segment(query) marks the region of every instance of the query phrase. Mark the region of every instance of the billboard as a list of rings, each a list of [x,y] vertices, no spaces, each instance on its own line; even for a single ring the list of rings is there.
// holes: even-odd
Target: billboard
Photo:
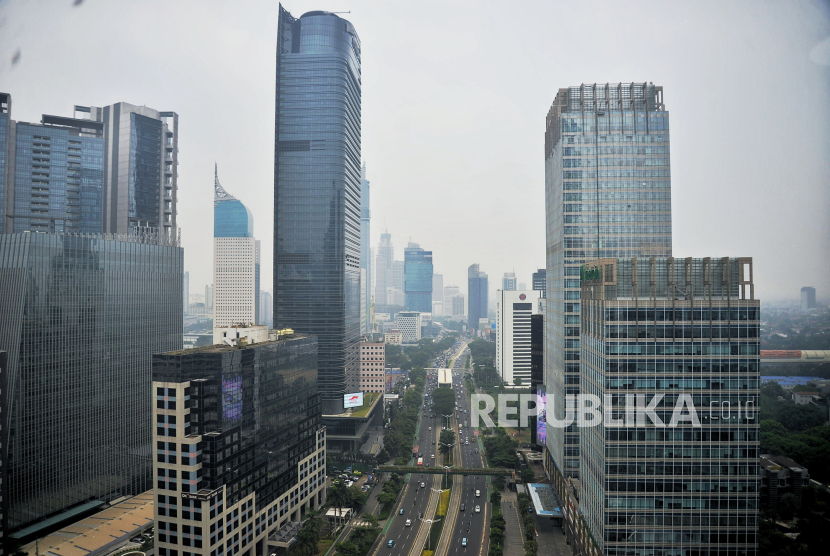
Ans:
[[[362,392],[356,392],[358,393],[346,394],[344,396],[344,408],[348,408],[359,407],[363,405],[364,401]]]
[[[223,420],[230,421],[238,419],[242,413],[242,376],[229,376],[223,375],[222,380],[222,414]]]
[[[544,446],[546,439],[546,391],[542,389],[537,389],[537,420],[536,425],[537,429],[536,433],[537,437],[537,441],[539,445]]]

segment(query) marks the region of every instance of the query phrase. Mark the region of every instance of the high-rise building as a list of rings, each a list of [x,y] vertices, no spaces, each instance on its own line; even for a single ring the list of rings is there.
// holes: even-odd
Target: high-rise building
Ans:
[[[804,311],[817,308],[816,301],[816,291],[814,287],[803,287],[801,290],[801,310]]]
[[[671,256],[671,211],[669,115],[663,102],[663,88],[649,83],[619,83],[615,84],[586,84],[559,90],[547,115],[545,139],[545,176],[547,264],[545,378],[548,401],[559,419],[564,418],[564,396],[579,393],[579,362],[580,266],[587,261],[608,257]],[[548,451],[557,473],[575,477],[579,475],[579,435],[575,427],[549,429],[547,436]]]
[[[152,464],[150,387],[152,354],[182,349],[183,249],[163,230],[137,229],[132,235],[27,233],[0,234],[0,345],[0,349],[9,353],[6,395],[9,411],[2,425],[9,444],[2,449],[8,456],[6,494],[8,532],[27,527],[30,534],[76,515],[82,503],[87,510],[123,496],[136,495],[150,488]]]
[[[392,266],[394,259],[394,248],[391,242],[391,234],[385,232],[381,234],[380,243],[377,249],[375,272],[376,277],[374,294],[376,304],[383,305],[387,304],[386,301],[388,288],[392,286],[393,276]]]
[[[402,311],[397,314],[396,319],[397,328],[401,334],[403,343],[413,343],[418,342],[421,338],[422,317],[420,312],[412,311]]]
[[[531,385],[531,316],[539,313],[539,300],[541,296],[540,291],[530,290],[525,291],[515,290],[497,290],[497,296],[496,353],[495,364],[502,381],[509,386],[516,384],[516,379],[520,380],[522,385],[527,386]]]
[[[444,300],[443,274],[433,274],[432,281],[432,300],[433,304],[438,303],[441,308],[441,312],[437,314],[433,311],[434,316],[443,316]]]
[[[488,312],[488,275],[480,270],[478,263],[471,265],[468,269],[468,300],[469,308],[467,312],[469,328],[471,330],[478,330],[480,322],[482,318],[487,318]]]
[[[6,204],[7,186],[10,151],[9,146],[15,143],[12,134],[11,109],[11,94],[0,92],[0,233],[6,233]]]
[[[392,280],[391,287],[396,290],[403,292],[404,291],[405,277],[405,261],[392,261]]]
[[[214,343],[220,343],[216,329],[236,324],[258,324],[259,302],[259,252],[260,242],[254,238],[254,225],[252,213],[243,203],[232,196],[222,187],[218,179],[218,169],[216,167],[214,189],[214,244],[213,249],[214,319]]]
[[[535,301],[541,312],[530,316],[531,353],[531,376],[530,383],[531,393],[537,395],[537,401],[545,399],[544,382],[544,317],[543,313],[545,300],[543,296]],[[531,448],[535,451],[543,452],[546,434],[545,412],[546,408],[537,406],[537,413],[529,417],[529,427],[531,434]]]
[[[581,283],[581,391],[613,402],[614,407],[604,406],[604,425],[580,427],[581,469],[578,507],[601,553],[609,555],[634,554],[757,554],[759,507],[759,339],[760,303],[754,296],[752,258],[642,258],[604,258],[584,264]],[[660,423],[652,422],[645,411],[637,415],[634,405],[653,408]],[[576,535],[575,552],[582,550],[578,542],[588,537]],[[611,418],[621,420],[619,425],[609,424]]]
[[[244,343],[233,338],[229,343],[159,354],[153,358],[153,475],[155,479],[155,548],[158,556],[175,556],[182,550],[194,556],[268,554],[272,549],[289,547],[308,512],[318,509],[325,498],[325,429],[321,427],[321,411],[317,383],[316,338],[297,334],[260,342],[250,338]]]
[[[205,308],[212,311],[213,307],[214,289],[212,284],[205,285],[205,298],[204,302],[205,304]]]
[[[370,241],[371,230],[370,225],[371,218],[370,203],[370,183],[366,176],[366,165],[364,161],[361,171],[361,241],[360,264],[362,270],[361,279],[361,334],[366,334],[370,332],[371,316],[370,317],[373,289],[372,278],[373,274]]]
[[[502,290],[509,291],[515,291],[517,288],[517,281],[516,276],[514,272],[506,272],[503,277],[502,282]]]
[[[382,393],[386,391],[385,363],[385,342],[361,341],[360,377],[360,391],[365,392],[375,392]]]
[[[183,274],[182,287],[183,310],[183,314],[186,315],[189,313],[190,298],[189,289],[189,271],[185,271]]]
[[[532,289],[535,290],[542,291],[542,297],[545,298],[546,286],[546,269],[542,268],[537,270],[536,272],[532,273]]]
[[[0,556],[3,556],[6,543],[5,532],[7,528],[6,516],[4,510],[7,498],[6,490],[7,486],[6,463],[6,456],[5,458],[7,439],[6,441],[7,403],[6,399],[8,374],[7,352],[0,350]]]
[[[319,382],[324,414],[342,414],[344,394],[357,391],[359,384],[360,302],[361,55],[359,38],[351,23],[332,13],[314,10],[296,18],[280,6],[277,39],[275,157],[274,272],[274,326],[317,336],[319,344]]]
[[[407,310],[425,313],[431,313],[432,309],[433,265],[431,251],[426,251],[417,244],[410,242],[405,250],[404,273],[405,306]]]
[[[257,323],[271,327],[273,326],[273,298],[270,292],[266,291],[261,291],[259,304],[260,308],[259,320],[262,321]]]
[[[457,317],[464,317],[466,308],[466,303],[465,296],[461,294],[458,294],[452,297],[452,312],[451,316]]]

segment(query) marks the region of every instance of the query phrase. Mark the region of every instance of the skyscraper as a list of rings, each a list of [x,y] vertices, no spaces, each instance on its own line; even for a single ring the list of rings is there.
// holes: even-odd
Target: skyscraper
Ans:
[[[381,235],[376,257],[376,271],[375,296],[376,304],[381,305],[386,305],[387,290],[392,284],[392,264],[394,260],[394,248],[391,242],[391,234],[384,232]]]
[[[579,393],[579,368],[580,265],[587,261],[607,257],[671,256],[671,199],[669,149],[669,115],[663,102],[663,88],[649,83],[620,83],[616,84],[586,84],[559,90],[546,119],[545,148],[546,241],[547,245],[547,305],[545,317],[545,380],[548,399],[558,419],[563,419],[565,395]],[[573,428],[550,428],[547,435],[547,447],[556,473],[577,477],[579,473],[579,438],[577,430]]]
[[[274,302],[274,326],[317,336],[319,344],[319,382],[324,414],[338,414],[343,411],[343,394],[357,391],[359,384],[360,292],[361,64],[360,41],[351,23],[329,12],[311,11],[297,19],[280,6],[277,39],[275,131]]]
[[[801,310],[806,311],[810,309],[814,309],[817,307],[816,302],[816,291],[814,287],[801,287]]]
[[[150,488],[152,465],[150,386],[152,354],[182,349],[183,249],[165,233],[142,228],[129,235],[83,235],[63,233],[24,233],[0,234],[0,344],[0,350],[9,352],[6,395],[10,412],[3,425],[8,438],[7,508],[9,529],[48,526],[77,514],[70,510],[84,503],[90,508],[123,496],[136,495]],[[50,522],[43,521],[47,516],[56,518]]]
[[[496,350],[495,366],[502,380],[509,386],[516,384],[516,378],[525,386],[529,386],[531,382],[531,316],[539,313],[539,301],[541,294],[537,291],[497,290],[497,305]]]
[[[405,262],[403,261],[394,260],[392,263],[392,281],[391,285],[392,289],[398,290],[402,292],[404,291],[405,283]]]
[[[183,273],[182,288],[183,314],[186,315],[188,314],[189,304],[189,271],[186,271]]]
[[[479,264],[473,264],[468,269],[468,325],[470,330],[478,330],[479,322],[481,318],[487,318],[488,312],[488,277],[486,273],[480,271]]]
[[[517,281],[516,276],[514,272],[506,272],[503,277],[502,282],[502,290],[507,291],[515,291],[517,288]]]
[[[606,258],[586,263],[581,284],[581,393],[612,398],[614,409],[604,406],[604,425],[579,427],[581,471],[578,507],[601,553],[609,555],[638,554],[757,555],[759,503],[759,341],[760,302],[754,297],[752,258],[650,258]],[[625,407],[650,405],[664,427]],[[576,535],[575,552],[583,551],[579,544],[587,537]],[[610,425],[609,418],[620,419],[620,425]],[[690,416],[693,410],[698,422],[680,416]]]
[[[545,298],[546,286],[546,269],[542,268],[537,270],[536,272],[532,273],[532,290],[538,290],[543,292],[542,297]]]
[[[405,250],[404,271],[405,306],[407,310],[428,313],[432,313],[432,281],[433,273],[432,252],[423,250],[418,244],[410,242]]]
[[[370,332],[371,315],[370,317],[373,290],[372,279],[372,267],[370,241],[370,223],[371,219],[370,204],[370,183],[366,176],[366,166],[365,161],[361,170],[361,242],[360,263],[362,271],[361,298],[361,334],[366,334]]]
[[[432,283],[432,298],[433,308],[437,307],[439,311],[437,315],[435,310],[432,311],[434,316],[442,316],[444,313],[444,296],[443,275],[439,274],[433,274]]]
[[[6,199],[8,160],[10,155],[9,150],[9,146],[13,141],[11,133],[11,94],[0,92],[0,233],[6,232]]]
[[[217,165],[215,169],[214,198],[214,227],[213,264],[214,302],[214,330],[236,324],[258,324],[259,302],[259,252],[260,242],[254,238],[254,221],[250,210],[240,201],[229,194],[220,184]],[[220,337],[214,331],[214,343],[221,343]]]

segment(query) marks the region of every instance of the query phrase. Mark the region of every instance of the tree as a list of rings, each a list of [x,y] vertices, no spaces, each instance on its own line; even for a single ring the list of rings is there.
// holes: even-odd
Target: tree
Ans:
[[[350,507],[352,502],[351,497],[351,493],[344,483],[336,479],[328,490],[327,498],[332,505],[336,506],[338,518],[342,517],[341,512],[341,507]]]
[[[501,492],[497,490],[495,490],[491,492],[490,497],[490,502],[494,505],[499,505],[501,501]]]
[[[441,431],[439,439],[440,444],[440,449],[441,453],[445,454],[449,453],[451,447],[450,445],[454,444],[456,440],[456,434],[452,430],[446,429]]]
[[[530,468],[526,468],[521,471],[521,478],[524,483],[530,483],[534,480],[535,476],[535,475],[532,470],[528,469]]]
[[[517,376],[518,377],[514,377],[513,384],[519,386],[522,384],[522,380],[521,378]]]
[[[378,518],[372,514],[370,513],[363,513],[361,517],[366,521],[370,523],[372,527],[376,527],[378,524]]]
[[[777,511],[782,520],[789,521],[793,519],[798,505],[798,499],[793,493],[786,493],[781,498],[778,503]]]
[[[455,400],[456,396],[454,390],[451,388],[436,388],[433,392],[433,407],[436,414],[443,415],[450,415],[454,413],[455,409]]]

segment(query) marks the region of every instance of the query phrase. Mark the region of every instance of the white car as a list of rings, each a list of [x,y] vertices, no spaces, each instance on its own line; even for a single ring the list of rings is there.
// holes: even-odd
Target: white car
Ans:
[[[478,505],[476,505],[474,510],[476,514],[477,513],[480,513],[480,506]]]
[[[411,526],[412,522],[411,519],[407,519],[405,523],[406,528],[407,527]]]

